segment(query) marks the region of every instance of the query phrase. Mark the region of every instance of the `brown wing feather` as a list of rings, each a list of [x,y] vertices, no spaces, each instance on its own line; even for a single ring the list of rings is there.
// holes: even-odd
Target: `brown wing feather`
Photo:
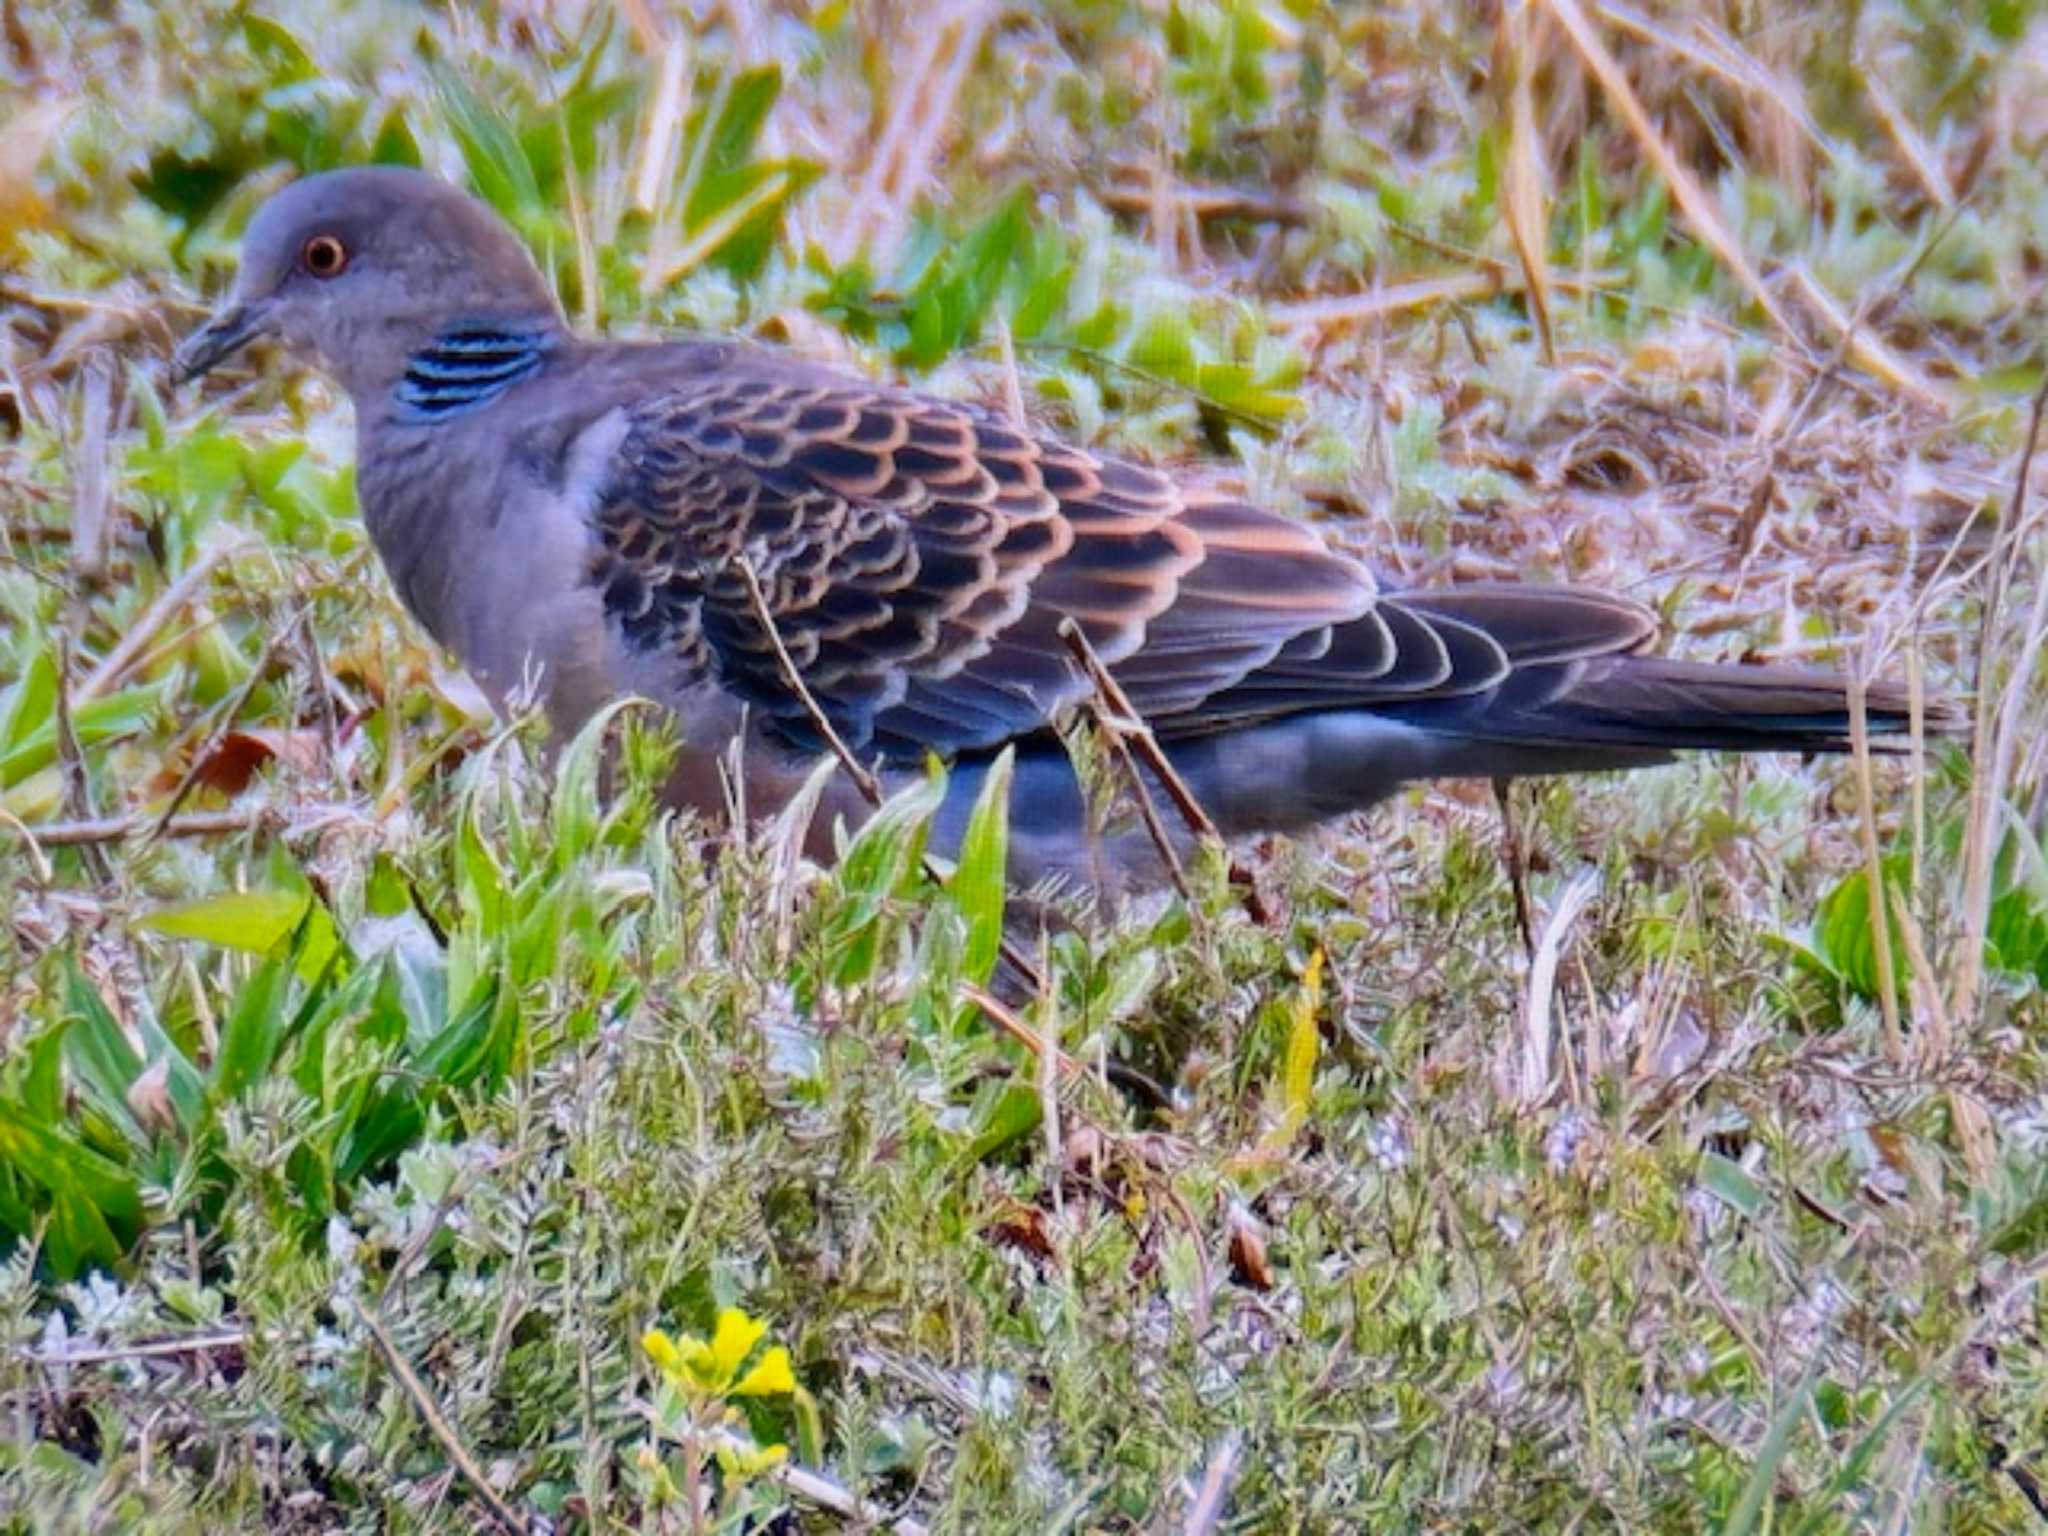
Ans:
[[[1563,688],[1587,661],[1635,652],[1655,633],[1655,618],[1637,604],[1568,588],[1476,586],[1380,597],[1368,573],[1302,524],[1146,469],[1049,440],[972,408],[743,354],[715,370],[683,375],[634,412],[595,518],[601,549],[593,575],[630,642],[671,658],[681,681],[716,675],[796,743],[816,748],[810,716],[789,688],[737,568],[740,555],[753,567],[790,656],[837,731],[857,750],[913,762],[925,752],[981,751],[1042,730],[1086,688],[1058,631],[1075,619],[1137,707],[1164,736],[1193,736],[1318,709],[1478,707],[1518,676]]]
[[[1369,614],[1374,589],[1364,570],[1291,521],[1226,499],[1193,495],[1167,475],[1041,438],[967,406],[808,373],[785,379],[768,362],[681,381],[634,412],[595,518],[601,549],[592,575],[632,644],[671,656],[684,679],[716,674],[794,738],[811,745],[809,716],[791,695],[736,567],[741,554],[755,570],[780,635],[814,696],[850,744],[896,756],[983,749],[1040,729],[1085,690],[1057,630],[1072,617],[1147,716],[1175,717],[1272,661],[1293,640]]]

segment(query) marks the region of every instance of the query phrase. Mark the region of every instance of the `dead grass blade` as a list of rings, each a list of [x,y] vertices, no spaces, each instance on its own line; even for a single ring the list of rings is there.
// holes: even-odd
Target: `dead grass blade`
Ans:
[[[656,78],[651,103],[636,141],[631,201],[631,207],[650,216],[657,215],[662,207],[664,189],[671,185],[679,162],[691,95],[690,46],[687,38],[679,32],[665,41],[654,64]]]
[[[1502,202],[1508,230],[1523,271],[1530,308],[1538,330],[1545,363],[1555,364],[1556,357],[1551,318],[1547,203],[1540,131],[1535,121],[1533,79],[1536,63],[1533,35],[1535,24],[1534,0],[1510,0],[1502,9],[1496,41],[1497,72],[1507,81],[1508,161],[1502,187]]]
[[[832,247],[834,262],[845,262],[868,244],[892,244],[906,208],[927,179],[966,78],[991,20],[991,7],[976,2],[931,16],[912,9],[921,44],[909,67],[893,82],[896,91],[894,107],[875,144],[859,187]]]
[[[1990,668],[2002,602],[2030,539],[2038,537],[2028,510],[2030,481],[2048,401],[2048,378],[2035,394],[1998,553],[1991,564],[1977,646],[1976,715],[1972,743],[1973,768],[1965,822],[1963,911],[1958,962],[1950,1013],[1965,1028],[1975,1012],[1982,977],[2000,825],[2022,734],[2039,730],[2029,688],[2048,637],[2048,582],[2037,569],[2034,601],[2022,632],[2020,652],[1995,703]]]
[[[1527,280],[1524,274],[1501,271],[1476,271],[1401,281],[1353,294],[1270,304],[1262,311],[1276,330],[1333,330],[1366,323],[1412,309],[1425,309],[1441,303],[1480,300],[1500,294],[1526,291]],[[1552,291],[1589,292],[1619,287],[1625,280],[1625,273],[1602,270],[1571,278],[1551,276]]]
[[[1632,85],[1577,0],[1542,0],[1564,29],[1582,59],[1661,176],[1692,227],[1790,343],[1804,350],[1802,338],[1718,213],[1710,196],[1657,130]]]
[[[1574,877],[1559,897],[1545,921],[1531,962],[1525,996],[1521,1064],[1515,1080],[1515,1098],[1522,1107],[1534,1107],[1548,1095],[1556,1039],[1552,1019],[1558,967],[1570,929],[1598,892],[1598,872],[1587,868]]]
[[[1857,75],[1872,106],[1907,169],[1929,197],[1944,210],[1954,209],[1956,196],[1933,148],[1911,122],[1885,82],[1882,69],[1872,60],[1865,59]]]
[[[1852,317],[1813,277],[1803,264],[1792,266],[1789,277],[1803,300],[1839,338],[1849,357],[1867,372],[1895,390],[1948,417],[1955,405],[1949,394],[1878,340],[1861,320],[1861,314]]]

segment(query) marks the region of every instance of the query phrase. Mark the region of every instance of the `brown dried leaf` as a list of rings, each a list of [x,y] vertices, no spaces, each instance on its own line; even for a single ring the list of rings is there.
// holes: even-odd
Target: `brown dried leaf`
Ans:
[[[1264,1238],[1257,1222],[1246,1210],[1233,1207],[1229,1219],[1229,1259],[1233,1279],[1260,1292],[1270,1291],[1275,1286],[1275,1278],[1270,1263]]]

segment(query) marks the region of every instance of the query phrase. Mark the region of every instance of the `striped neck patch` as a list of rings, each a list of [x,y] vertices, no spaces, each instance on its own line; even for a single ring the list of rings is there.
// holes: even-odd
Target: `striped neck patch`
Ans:
[[[454,415],[490,401],[542,365],[549,340],[546,332],[505,330],[479,326],[454,329],[441,334],[410,357],[394,395],[406,418],[431,420]]]

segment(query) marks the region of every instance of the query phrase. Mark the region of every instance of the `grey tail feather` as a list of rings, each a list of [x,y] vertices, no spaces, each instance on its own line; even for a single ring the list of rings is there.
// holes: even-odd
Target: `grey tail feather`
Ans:
[[[1592,761],[1694,750],[1749,752],[1844,752],[1852,747],[1848,681],[1839,675],[1791,667],[1700,663],[1626,653],[1575,663],[1521,668],[1497,693],[1456,721],[1416,719],[1417,725],[1440,725],[1472,736]],[[1866,722],[1874,751],[1900,751],[1911,728],[1909,695],[1897,684],[1871,683],[1865,691]],[[1950,734],[1961,726],[1960,713],[1943,701],[1927,701],[1922,712],[1928,735]]]

